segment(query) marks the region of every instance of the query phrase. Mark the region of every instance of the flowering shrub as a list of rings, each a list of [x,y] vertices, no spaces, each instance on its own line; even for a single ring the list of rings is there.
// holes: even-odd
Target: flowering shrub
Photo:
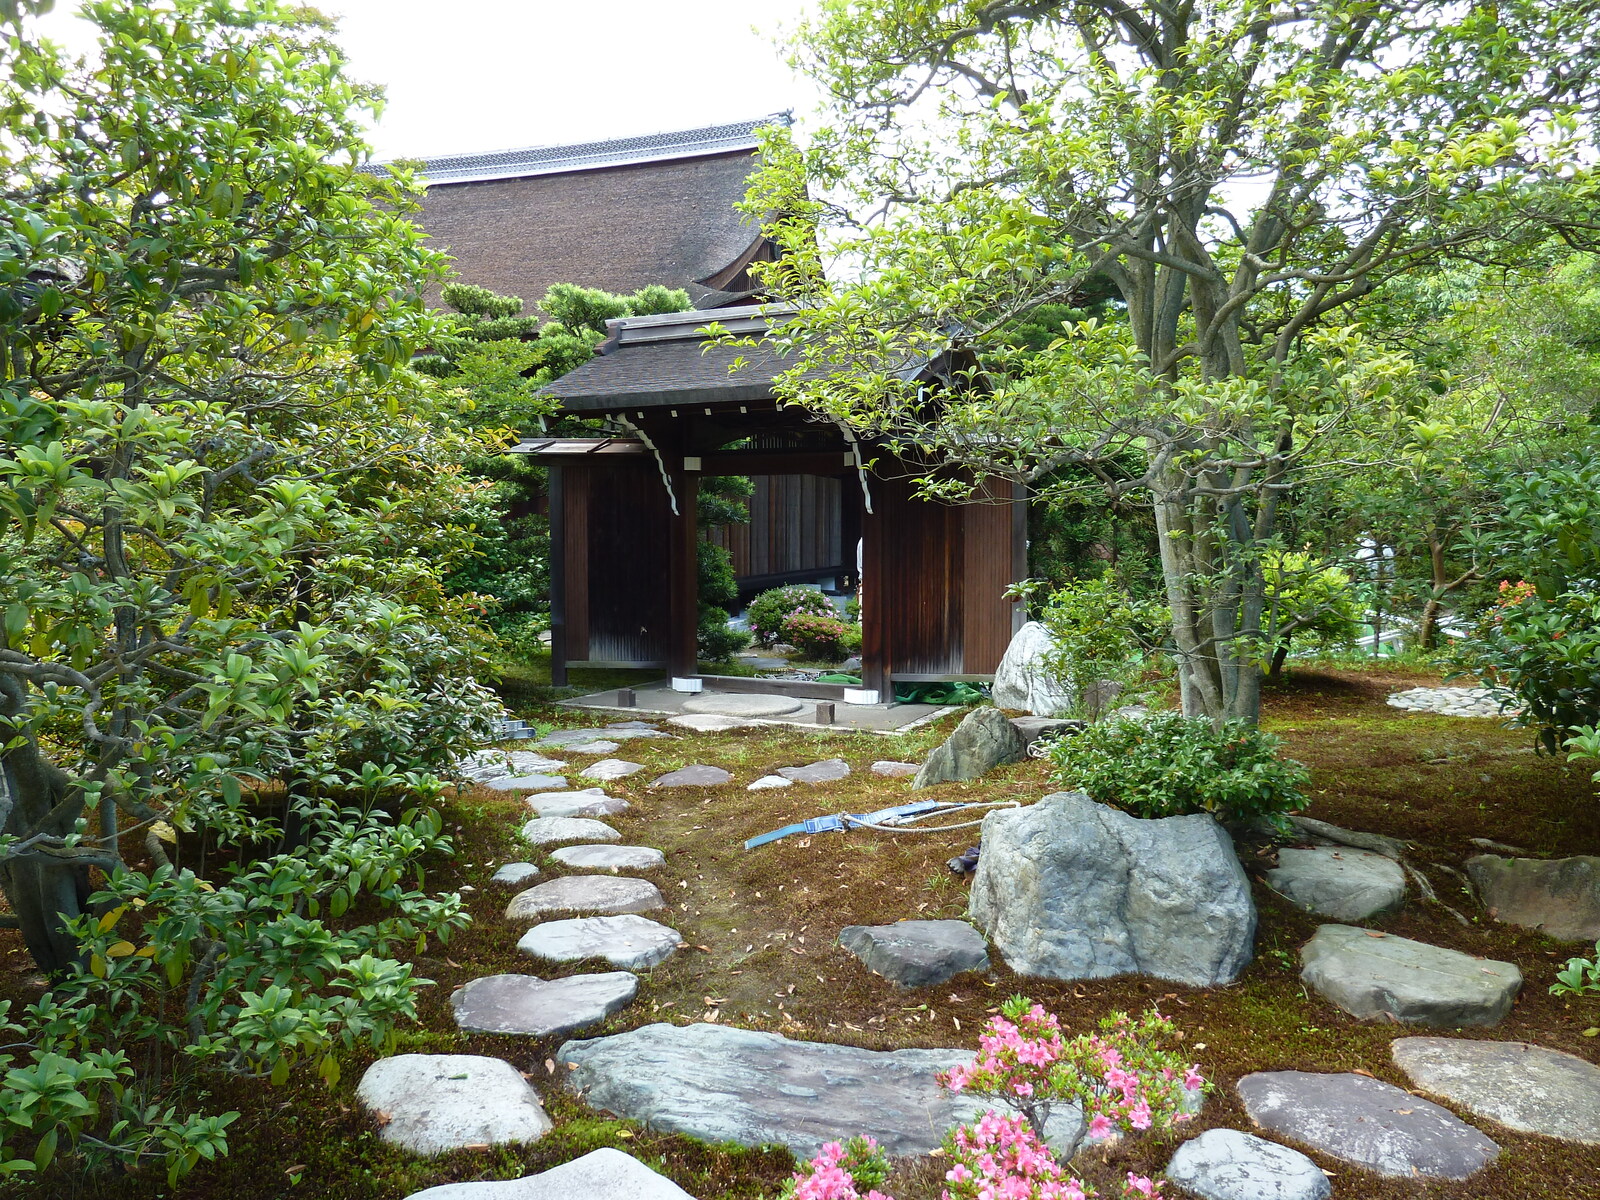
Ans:
[[[1207,1086],[1196,1066],[1187,1065],[1172,1047],[1177,1033],[1169,1020],[1153,1009],[1134,1021],[1126,1013],[1114,1012],[1100,1022],[1100,1032],[1063,1040],[1057,1018],[1023,996],[1014,996],[1003,1005],[1001,1014],[991,1018],[979,1040],[979,1053],[971,1063],[957,1066],[939,1078],[953,1092],[969,1091],[995,1099],[1020,1112],[1041,1139],[1054,1101],[1073,1101],[1083,1108],[1092,1138],[1105,1137],[1115,1126],[1138,1130],[1165,1128],[1191,1119],[1185,1103],[1190,1093],[1202,1092]]]
[[[825,1144],[815,1158],[793,1177],[784,1194],[794,1200],[894,1200],[876,1189],[887,1178],[889,1167],[886,1157],[873,1138],[857,1136],[842,1145],[837,1142]]]
[[[795,646],[805,660],[820,662],[834,662],[846,657],[851,627],[838,618],[800,610],[792,613],[784,620],[782,628],[784,640]]]
[[[758,595],[751,603],[746,613],[749,630],[762,646],[771,646],[784,637],[784,623],[791,613],[802,611],[836,619],[836,611],[831,601],[817,589],[791,585],[772,589]]]

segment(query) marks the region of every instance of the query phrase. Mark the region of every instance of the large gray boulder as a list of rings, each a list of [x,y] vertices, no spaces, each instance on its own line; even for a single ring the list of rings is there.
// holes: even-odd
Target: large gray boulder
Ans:
[[[777,1142],[804,1160],[845,1133],[874,1136],[889,1156],[925,1155],[938,1148],[948,1127],[975,1118],[993,1104],[949,1093],[937,1086],[936,1074],[973,1058],[970,1049],[916,1049],[882,1052],[835,1044],[792,1041],[777,1034],[709,1024],[682,1026],[654,1024],[613,1036],[564,1043],[555,1055],[567,1084],[593,1108],[608,1110],[665,1132],[686,1134],[710,1142],[732,1141],[747,1146]],[[1084,1124],[1081,1110],[1069,1104],[1057,1104],[1046,1127],[1047,1140],[1065,1162],[1080,1140]]]
[[[1405,896],[1406,882],[1401,865],[1380,853],[1347,847],[1322,847],[1306,849],[1285,848],[1278,852],[1278,866],[1266,874],[1268,885],[1304,910],[1339,921],[1362,921],[1399,906]]]
[[[1330,1074],[1284,1071],[1251,1074],[1241,1079],[1236,1087],[1251,1119],[1267,1131],[1306,1144],[1319,1151],[1386,1176],[1411,1179],[1421,1176],[1446,1179],[1466,1179],[1498,1157],[1499,1145],[1440,1106],[1373,1078],[1351,1073]]]
[[[1556,940],[1594,942],[1600,939],[1600,857],[1584,856],[1547,860],[1480,855],[1469,859],[1465,865],[1492,918],[1536,930]]]
[[[940,984],[963,972],[989,969],[989,958],[983,937],[967,922],[956,920],[910,920],[887,925],[844,927],[839,936],[839,944],[862,960],[869,969],[903,987],[924,987]]]
[[[1227,833],[1207,814],[1143,820],[1092,801],[1083,793],[1056,793],[1031,806],[990,813],[982,824],[982,853],[971,890],[970,914],[1016,973],[1062,980],[1140,973],[1199,987],[1231,982],[1252,959],[1256,914],[1248,883]]]
[[[1327,1175],[1309,1158],[1300,1152],[1256,1136],[1231,1129],[1211,1129],[1180,1146],[1167,1167],[1166,1178],[1204,1200],[1325,1200],[1332,1195]]]
[[[381,1115],[380,1138],[417,1154],[432,1155],[467,1146],[536,1141],[553,1127],[535,1091],[510,1063],[496,1058],[473,1055],[403,1054],[376,1060],[365,1072],[357,1088],[357,1098],[368,1110]]]
[[[1039,716],[1065,716],[1071,709],[1075,700],[1072,692],[1046,665],[1046,657],[1055,647],[1054,638],[1042,623],[1030,621],[1023,625],[1012,638],[995,672],[991,692],[994,704],[1000,708],[1018,710]]]
[[[1302,980],[1315,991],[1351,1015],[1364,1020],[1385,1020],[1447,1028],[1496,1025],[1507,1015],[1523,980],[1519,969],[1512,963],[1482,959],[1457,951],[1350,926],[1331,924],[1321,926],[1302,951]]]
[[[514,1180],[495,1180],[442,1184],[411,1194],[406,1200],[695,1200],[687,1192],[626,1153],[609,1147],[599,1149],[547,1171]]]
[[[1454,1038],[1410,1037],[1393,1041],[1390,1055],[1418,1089],[1440,1097],[1468,1112],[1516,1130],[1591,1145],[1600,1145],[1600,1068],[1573,1055],[1522,1042],[1505,1042]]]
[[[997,765],[1020,761],[1025,757],[1026,743],[1020,733],[998,708],[986,706],[975,709],[966,716],[947,740],[930,754],[917,773],[912,788],[926,788],[940,783],[977,779]]]

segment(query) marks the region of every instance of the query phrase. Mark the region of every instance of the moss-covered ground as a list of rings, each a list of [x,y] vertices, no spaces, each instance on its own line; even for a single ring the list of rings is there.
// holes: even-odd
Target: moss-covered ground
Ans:
[[[1003,967],[926,991],[900,992],[834,944],[841,925],[963,913],[966,889],[942,864],[974,841],[975,829],[922,835],[862,832],[796,837],[746,853],[745,838],[807,816],[900,803],[908,786],[867,772],[874,758],[918,759],[947,732],[954,718],[899,738],[774,727],[628,744],[619,753],[648,767],[607,789],[632,801],[631,811],[612,819],[626,841],[662,848],[666,865],[649,874],[671,901],[671,919],[691,947],[643,977],[638,1001],[593,1033],[615,1032],[653,1021],[715,1021],[874,1048],[972,1045],[985,1016],[1009,993],[1028,992],[1080,1031],[1109,1011],[1159,1004],[1179,1023],[1216,1090],[1195,1127],[1250,1127],[1231,1085],[1252,1070],[1361,1071],[1404,1086],[1387,1053],[1395,1028],[1356,1022],[1300,986],[1297,955],[1316,925],[1258,883],[1267,858],[1245,849],[1262,918],[1256,960],[1234,986],[1200,991],[1137,977],[1069,984],[1019,979]],[[352,1095],[366,1061],[351,1059],[337,1088],[297,1081],[278,1089],[217,1083],[207,1105],[240,1109],[229,1157],[168,1189],[164,1177],[53,1179],[51,1197],[395,1200],[436,1182],[521,1176],[608,1144],[642,1157],[703,1200],[774,1195],[793,1164],[784,1151],[707,1146],[590,1112],[561,1091],[557,1041],[457,1034],[449,1017],[449,991],[478,975],[539,970],[513,948],[519,933],[500,918],[508,892],[488,882],[498,864],[527,857],[559,872],[516,838],[527,809],[517,800],[474,789],[447,803],[459,844],[455,860],[437,865],[429,887],[463,890],[475,919],[469,930],[417,959],[432,980],[420,1027],[404,1037],[399,1050],[488,1053],[511,1060],[539,1088],[558,1127],[539,1144],[419,1160],[387,1147]],[[1576,948],[1488,922],[1452,873],[1484,837],[1542,854],[1600,853],[1600,799],[1586,772],[1532,752],[1529,735],[1486,721],[1407,714],[1383,704],[1388,692],[1437,679],[1377,668],[1300,673],[1268,696],[1264,721],[1312,771],[1314,817],[1412,840],[1442,901],[1466,915],[1465,927],[1440,906],[1411,901],[1375,928],[1517,963],[1527,980],[1512,1016],[1482,1037],[1528,1040],[1596,1060],[1600,999],[1558,1000],[1547,993],[1557,967]],[[1465,1183],[1384,1180],[1325,1158],[1337,1196],[1354,1200],[1600,1198],[1600,1151],[1488,1127],[1506,1151],[1498,1162]],[[1127,1170],[1159,1174],[1176,1143],[1144,1136],[1075,1166],[1107,1196]],[[940,798],[1035,799],[1051,789],[1047,764],[1031,761],[998,770],[980,782],[939,788]],[[774,768],[842,756],[855,772],[841,783],[749,793],[742,785]],[[723,765],[736,775],[728,787],[651,792],[647,781],[689,761]],[[940,1187],[937,1162],[904,1163],[889,1188],[902,1200],[934,1200]],[[24,999],[26,964],[14,942],[0,943],[0,993]],[[521,715],[575,727],[585,719],[523,693]]]

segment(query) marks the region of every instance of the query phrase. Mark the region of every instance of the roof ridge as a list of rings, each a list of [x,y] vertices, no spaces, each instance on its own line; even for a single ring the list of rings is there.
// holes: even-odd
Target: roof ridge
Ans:
[[[434,156],[422,159],[422,176],[429,185],[554,174],[755,149],[758,144],[756,131],[767,125],[792,123],[792,112],[788,110],[754,119],[695,128],[562,145],[535,146],[468,154]],[[388,163],[371,163],[368,169],[381,173]]]

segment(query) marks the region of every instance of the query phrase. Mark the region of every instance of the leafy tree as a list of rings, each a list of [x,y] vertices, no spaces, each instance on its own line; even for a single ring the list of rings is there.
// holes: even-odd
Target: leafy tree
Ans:
[[[650,284],[630,295],[620,295],[567,283],[556,283],[549,288],[539,305],[559,327],[574,335],[587,331],[604,337],[606,321],[624,316],[672,313],[689,310],[691,306],[687,291]]]
[[[720,526],[748,523],[748,509],[741,501],[752,494],[753,486],[748,478],[707,476],[700,483],[696,522],[703,535],[697,546],[697,583],[698,607],[697,641],[699,657],[712,662],[722,662],[751,644],[752,635],[728,627],[729,610],[737,604],[739,596],[730,552],[704,538],[704,531]]]
[[[1582,150],[1593,131],[1598,35],[1588,4],[1567,0],[1456,4],[1450,0],[1335,0],[1311,6],[1268,0],[1036,3],[879,0],[824,8],[795,35],[795,61],[824,86],[832,120],[805,149],[770,130],[747,210],[762,215],[786,252],[762,268],[771,287],[803,306],[780,336],[801,351],[779,390],[932,467],[957,466],[971,474],[928,471],[925,494],[958,499],[984,473],[1041,482],[1068,465],[1083,467],[1109,495],[1142,494],[1154,510],[1185,713],[1256,719],[1262,661],[1269,652],[1263,558],[1280,544],[1282,498],[1317,470],[1338,471],[1352,453],[1384,453],[1371,419],[1406,403],[1418,384],[1415,362],[1367,336],[1357,322],[1389,282],[1453,257],[1512,264],[1557,227],[1576,243],[1590,236],[1597,187]],[[1109,279],[1122,303],[1118,319],[1069,325],[1046,353],[1017,353],[1003,335],[1039,305],[1069,303],[1095,277]],[[906,380],[905,365],[954,352],[975,351],[986,372],[936,406]],[[1103,467],[1139,453],[1144,467],[1130,479]]]
[[[1360,633],[1365,615],[1352,579],[1346,571],[1302,552],[1278,552],[1269,555],[1263,565],[1267,607],[1264,624],[1273,645],[1267,678],[1278,680],[1295,638],[1303,643],[1310,638],[1323,647],[1349,646]]]
[[[281,1080],[297,1062],[337,1077],[337,1053],[361,1039],[383,1047],[423,983],[389,953],[462,925],[459,899],[422,893],[424,860],[450,848],[428,803],[461,748],[485,738],[500,707],[474,679],[486,640],[466,605],[445,596],[437,574],[471,549],[449,517],[465,503],[459,470],[469,447],[449,419],[456,397],[405,365],[440,333],[421,296],[442,264],[408,218],[408,180],[362,174],[361,112],[374,98],[345,79],[322,17],[272,0],[120,2],[83,5],[101,34],[96,64],[74,63],[33,33],[40,2],[0,5],[0,448],[0,888],[52,990],[24,1013],[8,1012],[0,1091],[0,1175],[48,1167],[54,1156],[166,1163],[171,1177],[224,1150],[228,1115],[190,1114],[174,1093],[202,1066]],[[234,873],[203,879],[187,864],[222,859]],[[368,897],[361,926],[344,919],[356,896]]]

